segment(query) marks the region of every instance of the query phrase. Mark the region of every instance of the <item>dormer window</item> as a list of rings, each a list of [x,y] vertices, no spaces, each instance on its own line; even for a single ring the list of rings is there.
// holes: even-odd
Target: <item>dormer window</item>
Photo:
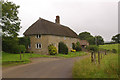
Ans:
[[[36,38],[40,38],[42,36],[38,34],[37,36],[36,34]]]

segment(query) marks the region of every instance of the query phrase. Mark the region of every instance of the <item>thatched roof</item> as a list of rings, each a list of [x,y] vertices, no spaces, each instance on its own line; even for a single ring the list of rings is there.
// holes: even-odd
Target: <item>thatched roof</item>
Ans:
[[[77,34],[72,30],[70,28],[57,23],[54,23],[44,19],[41,18],[38,20],[27,29],[24,33],[24,35],[28,36],[31,35],[41,34],[45,35],[43,34],[48,35],[53,35],[62,36],[71,37],[78,38]]]

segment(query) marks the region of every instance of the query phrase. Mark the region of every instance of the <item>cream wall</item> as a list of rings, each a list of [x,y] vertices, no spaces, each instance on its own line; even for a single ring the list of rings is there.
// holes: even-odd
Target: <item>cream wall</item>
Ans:
[[[67,46],[69,50],[69,52],[72,48],[72,43],[76,43],[77,41],[81,41],[79,39],[75,38],[65,37],[61,36],[47,35],[41,35],[41,37],[40,38],[36,38],[35,34],[34,36],[33,34],[31,37],[30,35],[31,47],[30,49],[29,47],[29,51],[31,51],[35,53],[46,54],[48,54],[48,45],[50,44],[54,44],[54,45],[57,49],[58,51],[58,45],[60,41],[64,42]],[[37,49],[35,45],[37,43],[41,43],[42,44],[42,48],[41,49]]]

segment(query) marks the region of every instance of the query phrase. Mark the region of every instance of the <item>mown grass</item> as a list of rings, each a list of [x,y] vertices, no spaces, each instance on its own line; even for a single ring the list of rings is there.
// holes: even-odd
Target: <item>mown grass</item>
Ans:
[[[61,54],[54,55],[57,57],[61,57],[68,58],[77,57],[85,55],[87,55],[87,53],[82,51],[78,52],[69,52],[67,55]]]
[[[33,54],[29,53],[25,53],[23,58],[23,54],[22,53],[22,58],[20,61],[20,54],[15,54],[7,53],[3,52],[2,55],[2,64],[5,66],[14,65],[25,64],[31,62],[30,59],[31,58],[44,57],[59,57],[68,58],[80,56],[86,55],[87,53],[80,51],[82,52],[69,52],[69,54],[67,55],[62,54],[52,55],[46,55],[34,54],[36,53]]]
[[[20,61],[20,54],[14,54],[2,52],[2,63],[4,66],[11,65],[25,64],[31,62],[30,59],[30,58],[37,57],[52,57],[47,55],[34,54],[28,53],[24,54],[24,56],[23,58],[23,54],[21,54],[22,58]]]
[[[88,58],[75,62],[73,69],[73,78],[118,78],[118,72],[119,74],[118,67],[118,54],[116,54],[110,53],[112,54],[104,55],[103,59],[101,59],[101,64],[96,63],[98,64],[92,63],[91,64],[91,60],[92,59]],[[120,66],[119,67],[120,69]]]

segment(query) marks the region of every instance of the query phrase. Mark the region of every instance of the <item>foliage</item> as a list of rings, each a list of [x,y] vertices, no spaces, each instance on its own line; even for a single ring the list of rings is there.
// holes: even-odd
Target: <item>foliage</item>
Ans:
[[[76,50],[72,49],[71,52],[76,52]]]
[[[120,45],[120,44],[108,44],[106,45],[99,45],[99,48],[102,48],[107,50],[112,51],[112,49],[116,49],[117,50],[117,54],[119,49],[118,48]]]
[[[57,48],[52,44],[51,43],[48,47],[48,50],[50,55],[54,55],[57,54]]]
[[[2,5],[2,18],[0,26],[2,26],[2,30],[4,33],[4,35],[15,37],[19,34],[16,32],[19,32],[20,26],[20,20],[18,16],[18,12],[19,14],[18,9],[20,6],[17,5],[12,2],[7,2],[9,1],[4,2],[3,0]]]
[[[98,47],[99,46],[94,45],[90,45],[85,48],[90,51],[97,52],[99,50]]]
[[[82,40],[87,40],[87,38],[92,37],[94,37],[88,32],[83,32],[79,34],[78,37]]]
[[[10,53],[15,53],[18,46],[18,39],[17,38],[7,37],[3,37],[2,40],[2,47],[3,51]]]
[[[120,43],[120,34],[118,34],[112,37],[112,41],[114,41],[116,43]]]
[[[62,42],[59,42],[58,48],[58,52],[64,54],[68,54],[68,49],[67,45]]]
[[[28,37],[20,37],[19,40],[19,44],[21,45],[25,45],[26,49],[28,48],[28,45],[30,45],[30,38]]]
[[[18,51],[23,53],[27,50],[26,49],[24,45],[19,45],[18,49],[19,47]]]
[[[117,53],[117,50],[116,49],[112,49],[113,54],[114,53]]]
[[[104,44],[104,40],[103,40],[102,36],[94,36],[96,37],[92,36],[89,32],[83,32],[79,34],[78,37],[82,40],[87,40],[88,41],[90,45],[96,45],[94,44],[103,45]]]
[[[88,41],[90,45],[95,45],[95,38],[93,37],[88,37],[86,40]]]
[[[102,36],[95,36],[95,41],[97,45],[103,45],[104,44],[104,40],[103,40]]]
[[[81,51],[82,50],[79,42],[77,42],[75,46],[75,50],[77,51]]]
[[[24,45],[19,45],[18,43],[19,39],[17,37],[15,38],[11,37],[7,37],[3,36],[2,41],[2,48],[4,52],[12,53],[16,53],[25,52],[26,50],[26,49]]]
[[[86,58],[82,60],[75,62],[73,69],[73,78],[118,78],[118,72],[119,74],[118,67],[119,69],[118,62],[118,54],[108,54],[106,57],[105,55],[103,59],[101,59],[101,64],[99,65],[91,63],[91,59],[90,58]]]
[[[72,49],[75,49],[75,43],[72,43]]]

